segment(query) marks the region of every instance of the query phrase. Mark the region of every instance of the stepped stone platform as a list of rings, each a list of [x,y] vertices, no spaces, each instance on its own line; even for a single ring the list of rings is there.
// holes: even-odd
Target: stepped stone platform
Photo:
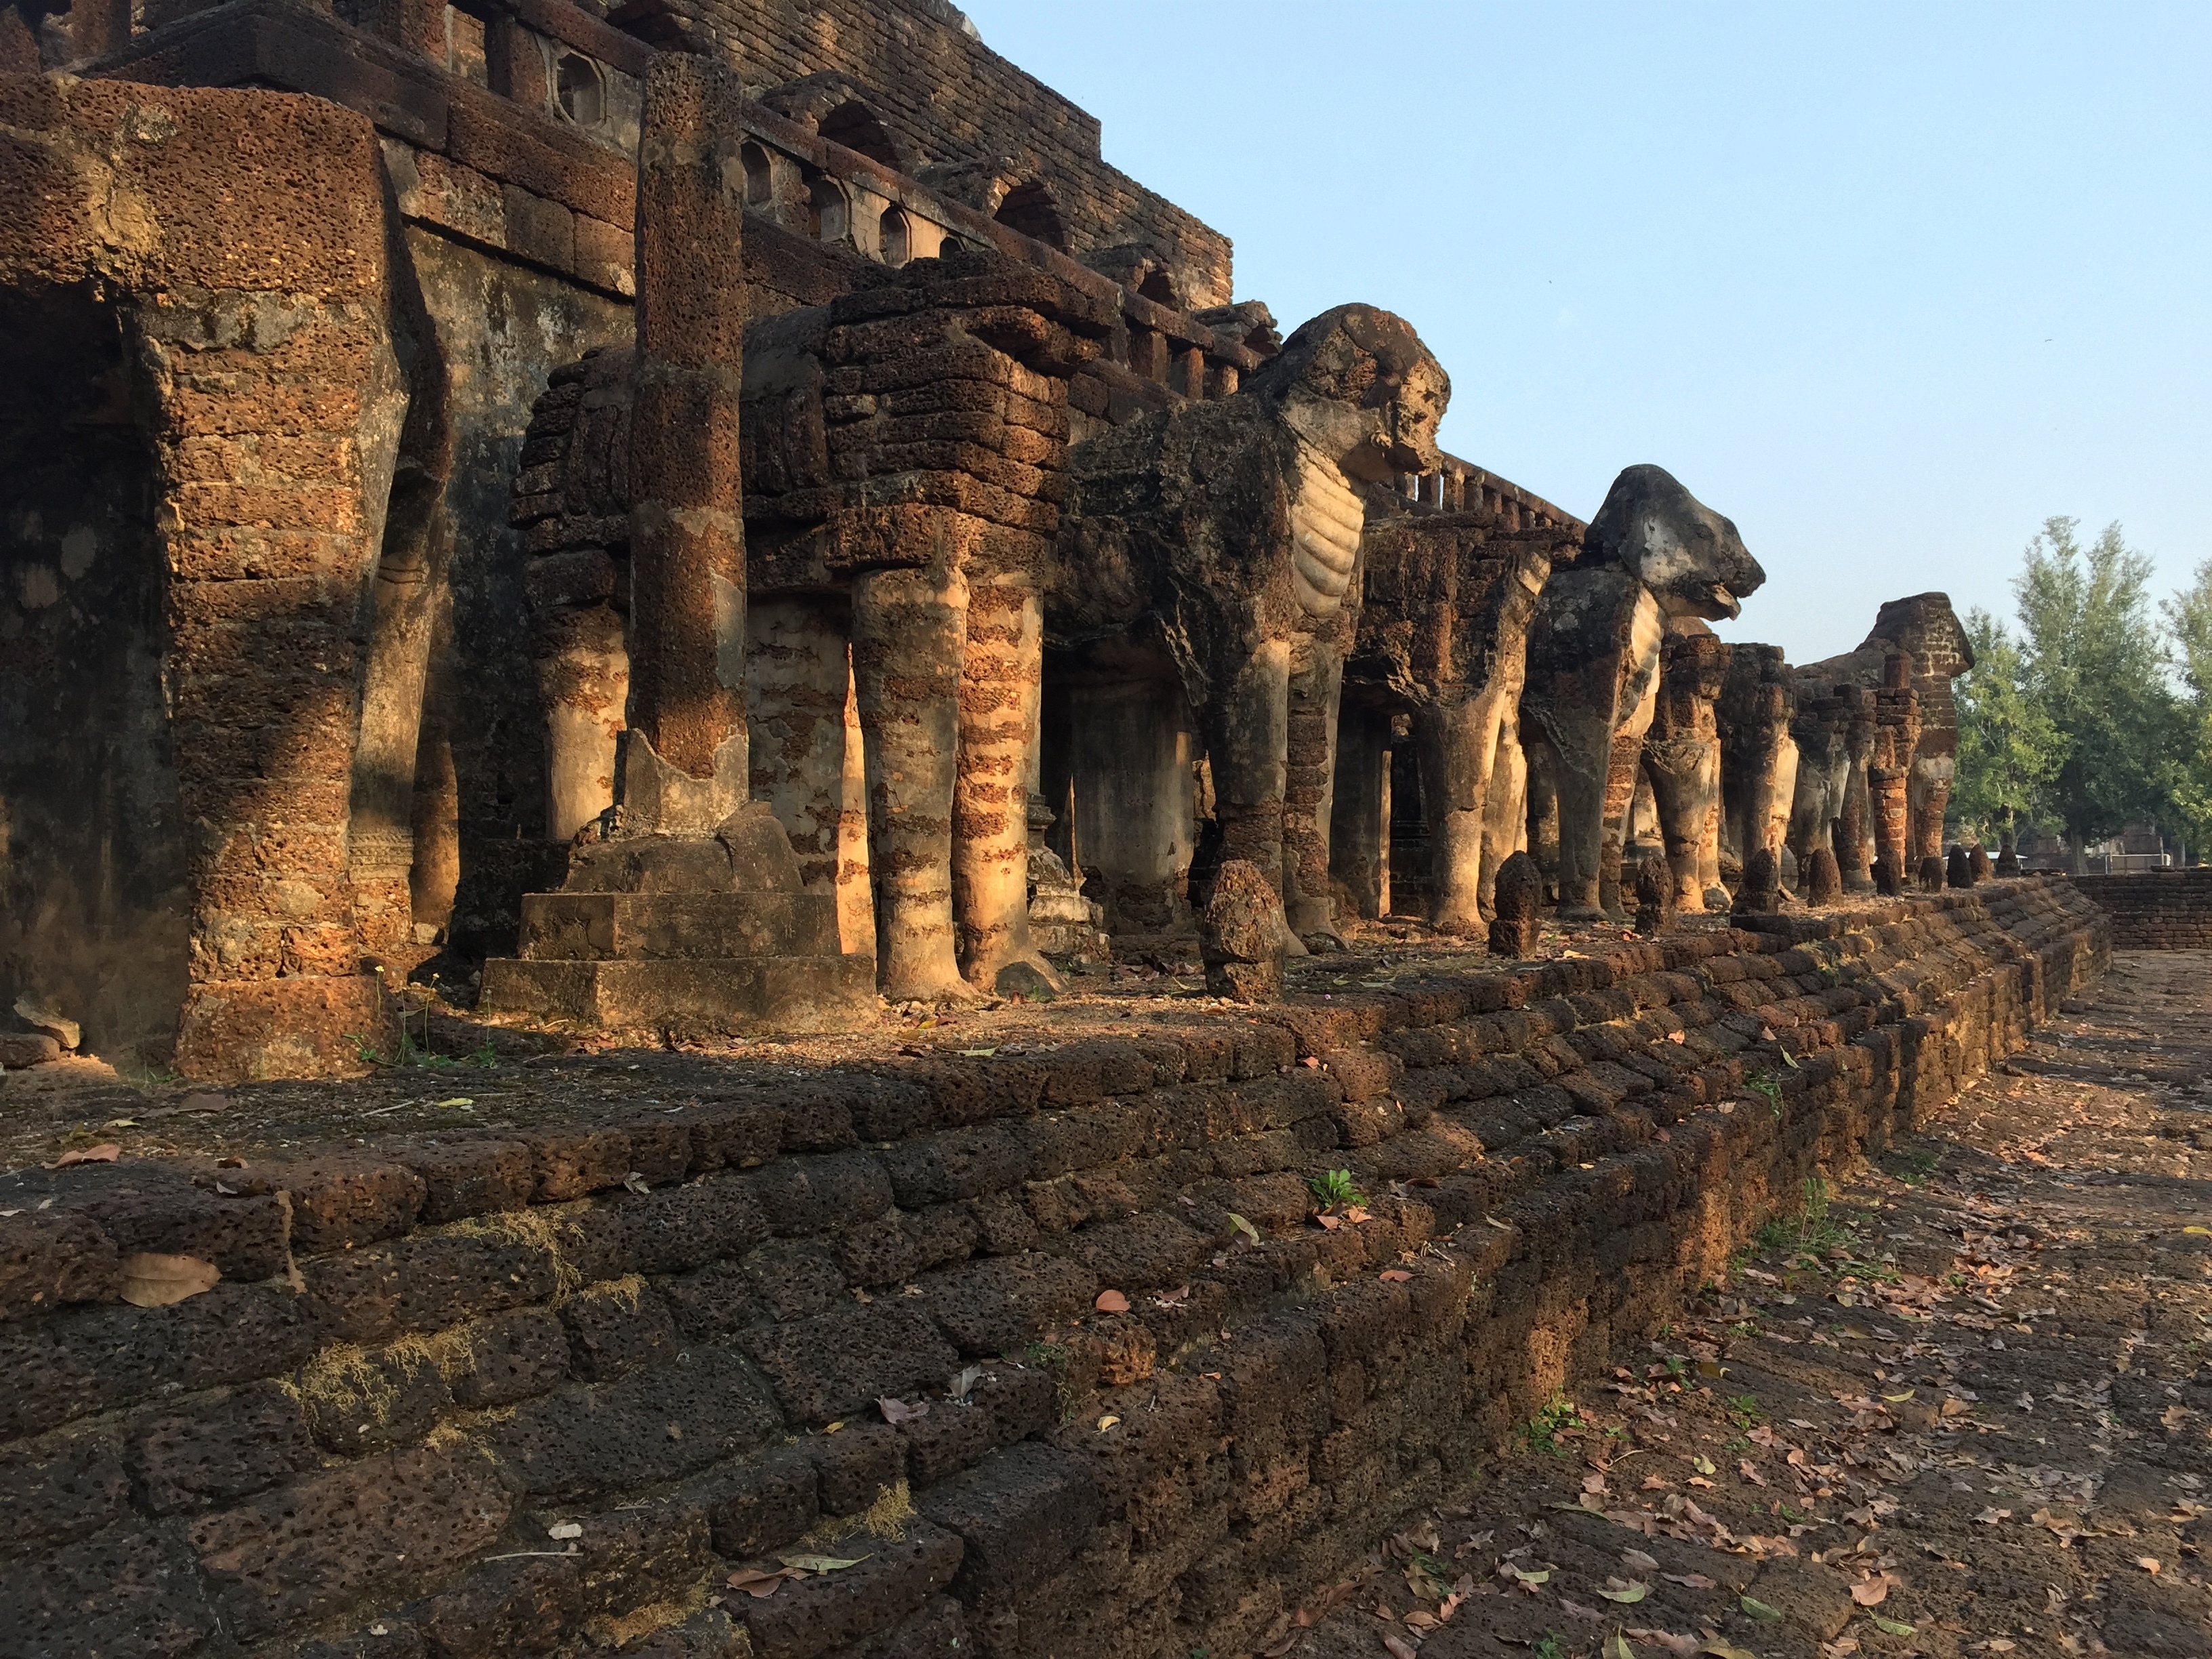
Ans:
[[[24,1653],[433,1657],[599,1652],[772,1659],[1245,1654],[1410,1516],[1464,1492],[1478,1462],[1561,1387],[1641,1344],[1814,1173],[1846,1171],[2012,1052],[2108,958],[2109,921],[2065,880],[2022,880],[1632,941],[1589,930],[1555,958],[1501,968],[1474,954],[1406,970],[1395,949],[1316,963],[1285,1004],[1249,1010],[1158,998],[1111,1031],[1028,1008],[988,1042],[912,1026],[829,1064],[764,1044],[738,1058],[632,1049],[172,1099],[8,1126],[0,1233],[0,1630]],[[181,1270],[148,1257],[184,1257],[221,1278],[164,1306]]]
[[[749,808],[735,815],[711,837],[655,836],[592,842],[576,850],[563,890],[523,896],[519,957],[486,963],[480,1002],[485,1011],[599,1029],[804,1032],[849,1030],[866,1021],[875,1005],[875,963],[872,954],[841,954],[836,896],[805,892],[788,842],[764,808]]]

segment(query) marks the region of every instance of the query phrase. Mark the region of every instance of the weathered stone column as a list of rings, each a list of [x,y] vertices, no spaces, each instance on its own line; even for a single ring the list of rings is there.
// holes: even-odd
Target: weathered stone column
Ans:
[[[746,619],[739,422],[744,322],[738,82],[726,67],[678,53],[656,58],[647,78],[638,188],[638,337],[628,430],[630,579],[629,721],[621,740],[611,833],[574,847],[562,891],[525,896],[520,957],[487,963],[481,1006],[612,1027],[703,1030],[850,1029],[872,1005],[871,962],[842,951],[835,890],[809,890],[787,834],[766,804],[750,803],[744,684]]]
[[[870,848],[874,890],[879,983],[887,994],[903,999],[965,998],[974,994],[959,972],[953,905],[952,855],[954,802],[958,775],[959,707],[969,599],[962,550],[941,540],[927,566],[869,572],[854,582],[852,652],[854,682],[864,737]],[[957,521],[935,526],[951,532]]]
[[[738,423],[746,295],[743,273],[741,130],[733,111],[739,92],[734,71],[705,58],[679,52],[656,58],[647,79],[639,167],[636,277],[637,352],[630,441],[631,653],[629,726],[623,740],[617,788],[623,835],[708,835],[748,797],[747,737],[742,698],[745,585]]]
[[[752,793],[769,805],[788,834],[807,891],[834,894],[837,891],[847,747],[846,718],[851,675],[848,658],[849,605],[841,598],[801,593],[779,593],[748,599],[746,695]]]
[[[1040,964],[1029,928],[1027,810],[1042,710],[1042,617],[1035,578],[1029,569],[1016,568],[979,575],[969,585],[958,706],[958,748],[951,869],[960,969],[970,985],[1008,993],[1059,988],[1058,978]]]

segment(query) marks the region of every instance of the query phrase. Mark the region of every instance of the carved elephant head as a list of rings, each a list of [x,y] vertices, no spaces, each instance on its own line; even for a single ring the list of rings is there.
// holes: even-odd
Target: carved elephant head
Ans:
[[[1248,392],[1280,405],[1285,420],[1352,478],[1381,483],[1397,474],[1432,472],[1442,464],[1436,435],[1451,392],[1449,375],[1407,323],[1391,313],[1365,304],[1349,304],[1325,312],[1300,325],[1278,354],[1253,373],[1246,383]]]
[[[1765,583],[1765,572],[1744,546],[1732,521],[1699,502],[1671,474],[1654,465],[1628,466],[1617,477],[1587,534],[1585,566],[1613,559],[1636,574],[1653,593],[1668,616],[1719,619],[1736,617],[1742,599]]]

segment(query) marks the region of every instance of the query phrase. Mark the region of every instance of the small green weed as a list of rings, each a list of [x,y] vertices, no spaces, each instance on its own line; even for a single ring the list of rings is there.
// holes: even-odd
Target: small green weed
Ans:
[[[1779,1121],[1784,1115],[1782,1086],[1779,1080],[1762,1070],[1746,1078],[1743,1087],[1765,1099],[1776,1121]]]
[[[1923,1186],[1941,1162],[1941,1153],[1916,1148],[1893,1148],[1881,1155],[1881,1164],[1886,1172],[1908,1187],[1917,1188]]]
[[[1525,1426],[1522,1436],[1529,1449],[1545,1451],[1560,1458],[1571,1455],[1569,1449],[1560,1442],[1563,1436],[1580,1425],[1578,1409],[1563,1391],[1556,1391]]]
[[[1777,1218],[1762,1225],[1754,1239],[1760,1250],[1786,1255],[1819,1269],[1824,1254],[1850,1243],[1849,1230],[1830,1218],[1830,1189],[1823,1178],[1814,1175],[1805,1179],[1802,1209],[1796,1218]]]
[[[1753,1395],[1745,1394],[1728,1400],[1727,1408],[1731,1419],[1741,1428],[1747,1430],[1765,1421],[1764,1414]]]
[[[1340,1210],[1365,1205],[1365,1197],[1355,1183],[1352,1172],[1347,1170],[1333,1170],[1310,1179],[1308,1184],[1310,1191],[1326,1210]]]
[[[1556,1633],[1547,1633],[1541,1640],[1535,1644],[1532,1650],[1534,1659],[1565,1659],[1565,1655],[1559,1638]]]

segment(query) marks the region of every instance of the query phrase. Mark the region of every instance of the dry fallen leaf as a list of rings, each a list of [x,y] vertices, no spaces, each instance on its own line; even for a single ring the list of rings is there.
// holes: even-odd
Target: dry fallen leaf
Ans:
[[[1621,1558],[1623,1563],[1632,1570],[1645,1572],[1655,1572],[1659,1565],[1657,1560],[1643,1552],[1634,1549],[1624,1550]]]
[[[1393,1659],[1417,1659],[1417,1650],[1413,1646],[1394,1634],[1385,1633],[1382,1638],[1383,1647],[1393,1656]]]
[[[1755,1620],[1770,1622],[1779,1622],[1785,1617],[1780,1611],[1762,1601],[1746,1594],[1739,1596],[1740,1606],[1746,1613]]]
[[[2161,1570],[2162,1564],[2159,1559],[2149,1557],[2135,1558],[2136,1565],[2147,1572],[2154,1575]]]
[[[877,1402],[884,1420],[892,1425],[900,1425],[927,1415],[929,1408],[926,1401],[910,1406],[894,1398],[882,1396]]]
[[[1996,1524],[2010,1517],[2012,1513],[2008,1509],[1990,1506],[1984,1508],[1976,1517],[1978,1522],[1987,1524]]]
[[[1693,1572],[1686,1575],[1663,1575],[1668,1580],[1693,1589],[1710,1589],[1717,1587],[1717,1582],[1700,1573]]]
[[[1378,1276],[1382,1282],[1402,1283],[1410,1282],[1413,1276],[1411,1273],[1402,1269],[1393,1268],[1382,1271]]]
[[[1854,1583],[1850,1588],[1851,1599],[1859,1606],[1870,1608],[1878,1606],[1885,1600],[1889,1589],[1889,1581],[1887,1576],[1875,1576]]]
[[[1128,1311],[1131,1305],[1127,1297],[1120,1291],[1109,1289],[1099,1293],[1093,1305],[1097,1311],[1108,1313],[1121,1313]]]
[[[834,1558],[817,1554],[800,1554],[777,1558],[785,1567],[804,1572],[827,1573],[855,1566],[870,1558],[866,1555],[848,1559]]]
[[[1911,1624],[1890,1619],[1876,1614],[1869,1614],[1869,1620],[1876,1628],[1887,1634],[1898,1636],[1909,1636],[1915,1633],[1916,1626]]]
[[[1109,1413],[1100,1417],[1097,1421],[1097,1428],[1102,1433],[1117,1425],[1121,1419],[1118,1415]]]
[[[1597,1594],[1608,1601],[1623,1605],[1632,1605],[1642,1601],[1648,1593],[1649,1587],[1644,1583],[1626,1582],[1614,1577],[1608,1579],[1608,1587],[1598,1589]]]
[[[215,1264],[191,1256],[142,1253],[125,1257],[122,1264],[123,1281],[122,1299],[134,1307],[149,1308],[168,1306],[211,1289],[222,1278]]]
[[[60,1169],[91,1163],[114,1162],[119,1158],[120,1144],[110,1142],[64,1152],[49,1169]]]
[[[800,1574],[787,1570],[770,1573],[751,1569],[741,1568],[731,1573],[726,1581],[728,1587],[744,1590],[754,1598],[765,1598],[772,1595],[787,1580],[798,1577]]]
[[[580,1522],[570,1522],[556,1523],[547,1528],[547,1536],[556,1542],[581,1538],[583,1529]]]

